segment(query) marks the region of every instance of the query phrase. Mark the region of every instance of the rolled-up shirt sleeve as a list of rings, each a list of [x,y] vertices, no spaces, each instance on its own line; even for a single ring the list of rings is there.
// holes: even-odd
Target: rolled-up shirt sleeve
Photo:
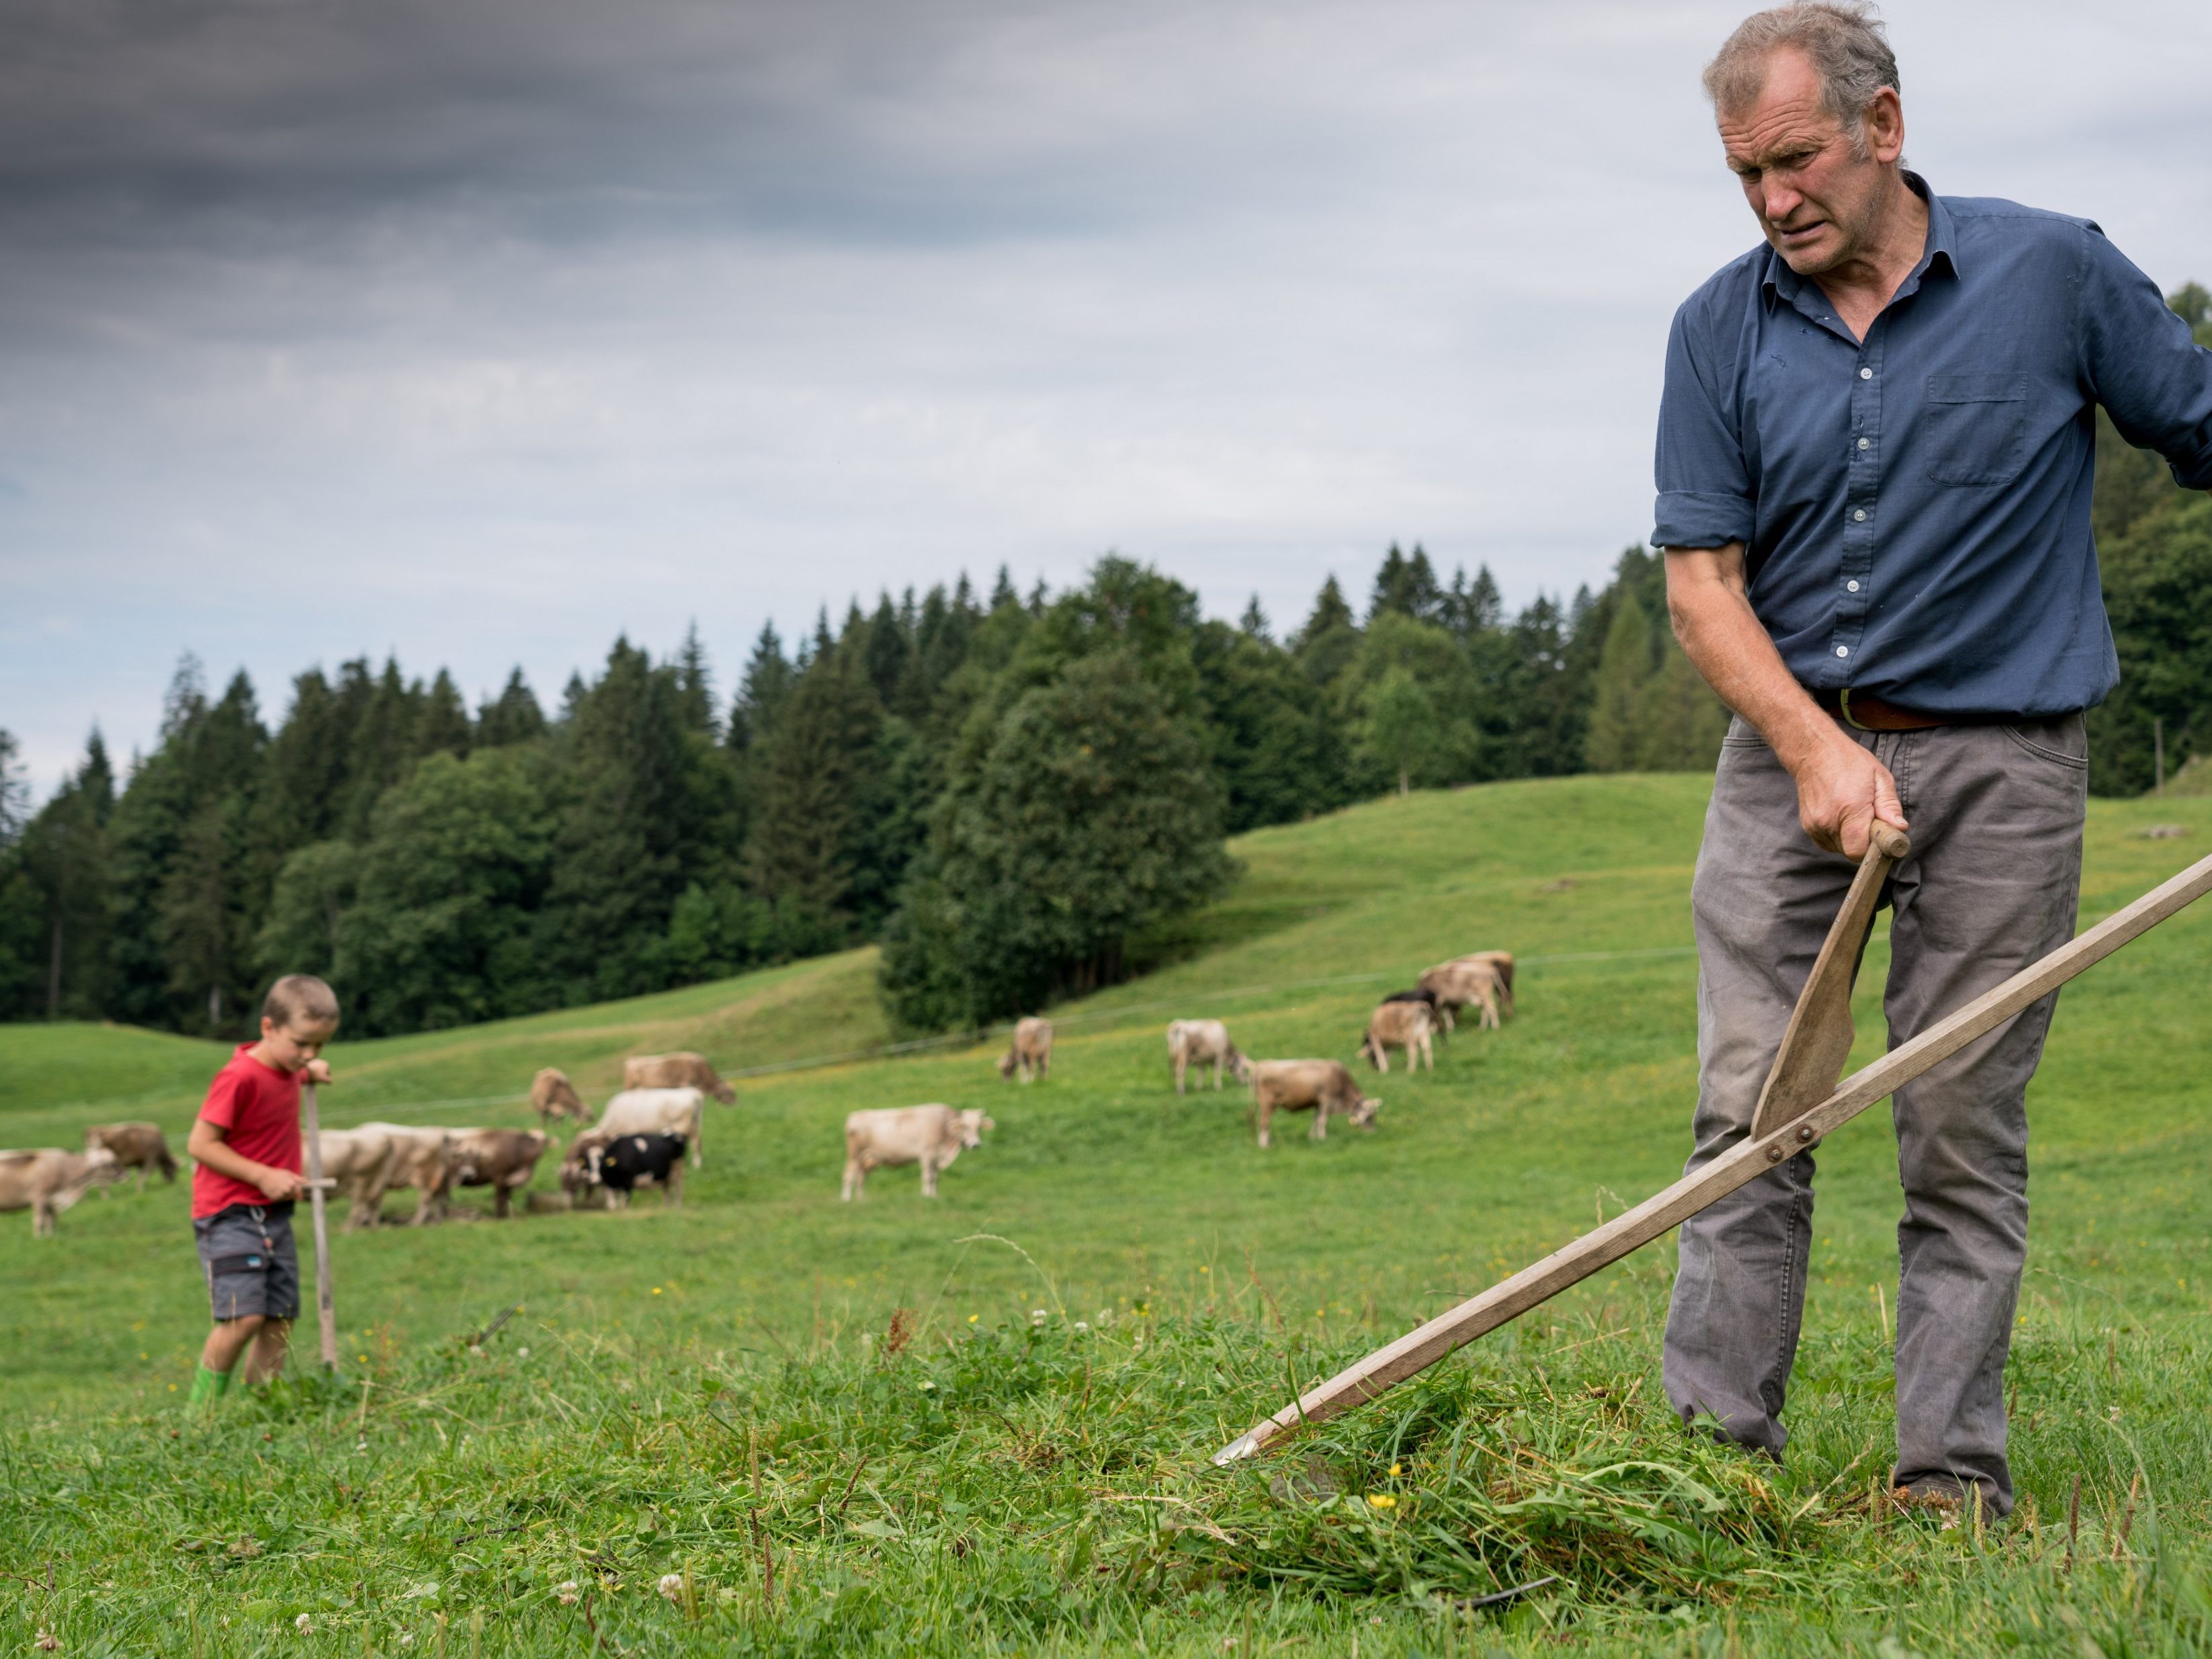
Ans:
[[[1675,313],[1668,342],[1655,459],[1656,496],[1652,546],[1692,549],[1711,548],[1750,540],[1754,523],[1753,488],[1738,428],[1713,380],[1709,352],[1702,350],[1689,303]]]
[[[2156,451],[2166,459],[2177,481],[2185,488],[2212,490],[2212,350],[2194,343],[2189,325],[2166,305],[2154,283],[2093,226],[2083,231],[2084,270],[2080,293],[2083,372],[2094,397],[2105,406],[2118,430],[2131,445]]]

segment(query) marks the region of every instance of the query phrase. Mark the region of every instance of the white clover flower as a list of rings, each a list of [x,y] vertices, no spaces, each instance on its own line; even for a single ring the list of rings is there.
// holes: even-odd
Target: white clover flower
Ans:
[[[313,1632],[313,1624],[309,1614],[303,1613],[297,1616],[295,1622],[295,1628],[301,1634],[309,1634]]]
[[[579,1597],[579,1584],[574,1579],[563,1582],[556,1587],[556,1594],[560,1603],[564,1606],[575,1604]]]
[[[662,1576],[658,1582],[657,1588],[658,1593],[665,1599],[673,1603],[681,1602],[684,1594],[684,1579],[680,1574],[670,1573]]]
[[[521,1346],[517,1351],[517,1358],[522,1359],[526,1359],[530,1357],[531,1350],[526,1346]]]
[[[1033,1309],[1030,1315],[1033,1325],[1043,1325],[1048,1317],[1048,1310],[1042,1309]]]
[[[1079,1321],[1073,1322],[1073,1330],[1078,1333],[1087,1333],[1091,1328],[1087,1322]]]
[[[40,1650],[49,1651],[58,1650],[61,1645],[58,1638],[48,1630],[41,1626],[36,1632],[34,1645]]]

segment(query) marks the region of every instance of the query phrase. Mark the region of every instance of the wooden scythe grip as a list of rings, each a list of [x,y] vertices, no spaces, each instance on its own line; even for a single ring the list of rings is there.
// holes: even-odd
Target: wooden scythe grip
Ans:
[[[1854,976],[1883,885],[1893,868],[1911,852],[1906,836],[1876,820],[1860,866],[1799,997],[1755,1110],[1751,1133],[1754,1139],[1796,1119],[1826,1097],[1842,1076],[1855,1036],[1850,1001]]]

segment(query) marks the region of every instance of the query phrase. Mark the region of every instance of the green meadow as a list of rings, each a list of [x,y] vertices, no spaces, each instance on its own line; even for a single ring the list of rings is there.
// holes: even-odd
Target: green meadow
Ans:
[[[37,1241],[26,1214],[2,1217],[0,1644],[76,1653],[1166,1653],[2165,1654],[2212,1647],[2212,1343],[2203,1191],[2212,1170],[2212,1035],[2198,1000],[2212,969],[2212,908],[2185,913],[2066,990],[2032,1100],[2033,1238],[2010,1376],[2021,1511],[2008,1525],[1943,1529],[1875,1502],[1888,1452],[1897,1193],[1889,1133],[1877,1109],[1823,1146],[1812,1289],[1779,1468],[1686,1437],[1657,1396],[1670,1245],[1652,1248],[1279,1458],[1222,1473],[1210,1453],[1305,1383],[1657,1189],[1680,1170],[1696,1081],[1688,888],[1707,782],[1669,775],[1513,783],[1387,800],[1236,842],[1247,873],[1228,899],[1159,943],[1170,966],[1052,1014],[1060,1032],[1048,1080],[1001,1082],[992,1043],[957,1041],[891,1054],[866,951],[648,998],[450,1032],[333,1045],[324,1121],[523,1125],[534,1070],[559,1065],[597,1105],[629,1054],[696,1047],[738,1079],[735,1105],[713,1106],[684,1208],[477,1218],[334,1237],[343,1365],[195,1418],[180,1404],[206,1317],[182,1184],[94,1193]],[[1379,1127],[1310,1143],[1296,1117],[1260,1152],[1239,1091],[1172,1092],[1162,1030],[1170,1018],[1218,1016],[1255,1057],[1351,1056],[1368,1006],[1442,957],[1501,945],[1520,956],[1519,1014],[1498,1032],[1460,1031],[1428,1072],[1379,1078]],[[76,1146],[88,1121],[151,1118],[180,1142],[222,1046],[114,1026],[0,1026],[0,1143]],[[2082,919],[2106,915],[2212,848],[2212,799],[2092,804]],[[988,1109],[997,1127],[922,1200],[913,1170],[877,1171],[860,1204],[837,1196],[847,1111],[930,1101]],[[1860,981],[1858,1064],[1880,1053],[1881,928]]]

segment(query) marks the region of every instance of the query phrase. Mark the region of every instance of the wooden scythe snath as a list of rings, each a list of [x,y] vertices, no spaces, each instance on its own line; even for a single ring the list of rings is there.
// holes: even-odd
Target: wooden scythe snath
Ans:
[[[325,1206],[325,1192],[335,1184],[323,1176],[319,1142],[319,1108],[315,1086],[312,1082],[303,1085],[302,1096],[304,1148],[316,1261],[316,1285],[320,1335],[320,1358],[325,1370],[335,1371],[339,1362]]]
[[[2212,890],[2212,856],[2200,861],[1843,1081],[1836,1082],[1850,1048],[1850,985],[1883,879],[1909,848],[1904,836],[1877,833],[1802,994],[1755,1112],[1753,1132],[1744,1141],[1634,1208],[1376,1352],[1310,1391],[1215,1454],[1217,1465],[1250,1456],[1300,1425],[1323,1422],[1366,1401],[1642,1247],[1822,1138]]]

